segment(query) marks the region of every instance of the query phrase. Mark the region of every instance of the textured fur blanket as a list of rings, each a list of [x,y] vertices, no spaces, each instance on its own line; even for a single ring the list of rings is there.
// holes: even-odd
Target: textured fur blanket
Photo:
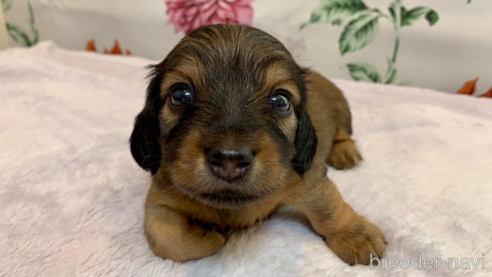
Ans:
[[[492,276],[492,100],[447,94],[423,89],[379,85],[333,80],[345,93],[353,110],[355,137],[366,160],[358,167],[346,172],[329,169],[328,175],[337,184],[348,203],[382,229],[388,241],[387,259],[378,269],[365,266],[348,266],[335,256],[309,226],[304,216],[289,208],[284,209],[270,220],[234,235],[220,252],[206,259],[180,264],[153,256],[143,236],[143,205],[150,177],[131,159],[128,142],[134,118],[144,103],[146,65],[153,62],[136,58],[107,56],[61,50],[50,43],[43,43],[31,49],[11,49],[0,54],[0,276],[326,276]]]

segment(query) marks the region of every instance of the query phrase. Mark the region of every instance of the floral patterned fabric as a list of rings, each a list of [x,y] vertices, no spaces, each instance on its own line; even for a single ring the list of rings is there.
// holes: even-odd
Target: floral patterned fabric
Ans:
[[[169,0],[141,2],[133,0],[92,0],[68,2],[63,0],[1,0],[12,45],[29,47],[42,40],[52,40],[61,47],[109,54],[134,55],[159,60],[163,58],[185,34],[200,26],[220,23],[243,24],[253,25],[270,33],[283,42],[300,64],[317,70],[331,78],[341,78],[367,82],[432,88],[445,92],[492,97],[492,38],[490,34],[492,2],[483,0],[294,0]]]
[[[211,24],[218,24],[222,23],[235,24],[252,24],[253,11],[250,4],[253,0],[176,0],[173,1],[166,1],[167,9],[167,15],[169,15],[169,19],[168,23],[174,24],[175,28],[175,32],[183,32],[186,34],[198,27]]]

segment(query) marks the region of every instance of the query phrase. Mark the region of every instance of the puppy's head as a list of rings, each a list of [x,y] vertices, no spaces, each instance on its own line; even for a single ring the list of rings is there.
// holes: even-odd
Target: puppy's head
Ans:
[[[130,139],[132,155],[139,165],[153,174],[166,174],[177,189],[198,201],[220,208],[236,208],[264,198],[282,189],[289,174],[293,170],[301,176],[310,168],[317,146],[316,134],[306,110],[305,70],[299,67],[282,44],[271,36],[253,27],[238,25],[209,25],[194,30],[177,45],[160,64],[153,66],[145,106],[136,119],[134,129]]]

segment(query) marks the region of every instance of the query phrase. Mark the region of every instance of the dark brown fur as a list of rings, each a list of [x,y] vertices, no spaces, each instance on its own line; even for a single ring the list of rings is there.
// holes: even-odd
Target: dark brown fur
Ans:
[[[341,259],[350,264],[370,264],[369,256],[382,257],[386,248],[386,242],[380,230],[355,212],[344,201],[336,187],[327,177],[326,163],[338,169],[348,169],[357,165],[362,158],[351,136],[351,115],[347,102],[339,89],[321,75],[299,67],[281,43],[269,35],[252,27],[236,25],[208,25],[194,30],[179,43],[160,64],[153,67],[145,107],[137,117],[130,141],[133,156],[139,165],[152,173],[152,183],[145,206],[145,234],[152,249],[159,256],[181,262],[206,257],[221,249],[232,232],[245,228],[268,217],[280,206],[286,204],[295,206],[307,216],[316,232],[325,238],[326,243]],[[244,146],[250,147],[255,154],[254,162],[245,176],[232,183],[216,177],[207,166],[204,153],[206,148],[236,149]],[[292,113],[281,115],[275,113],[268,104],[270,94],[279,88],[288,91],[291,96]],[[193,88],[194,102],[187,107],[170,105],[170,91],[176,83],[183,83]]]

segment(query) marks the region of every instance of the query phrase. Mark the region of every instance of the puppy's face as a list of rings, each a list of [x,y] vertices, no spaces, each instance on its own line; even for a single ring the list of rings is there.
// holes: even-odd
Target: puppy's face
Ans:
[[[165,174],[174,186],[183,193],[206,204],[221,208],[237,208],[265,198],[282,189],[289,174],[294,170],[301,176],[310,166],[317,147],[316,135],[306,110],[306,91],[304,79],[306,72],[297,65],[281,43],[269,35],[253,27],[234,25],[210,25],[196,29],[183,39],[169,54],[164,61],[153,67],[145,107],[137,117],[131,139],[132,155],[139,165],[153,174]]]

